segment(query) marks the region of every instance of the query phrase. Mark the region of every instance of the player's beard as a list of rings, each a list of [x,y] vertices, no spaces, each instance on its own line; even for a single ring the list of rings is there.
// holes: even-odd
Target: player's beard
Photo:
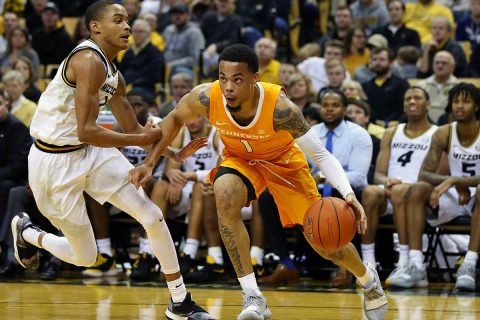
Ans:
[[[231,106],[227,104],[226,106],[228,111],[232,113],[236,113],[240,112],[242,108],[241,109],[241,105],[235,106]]]

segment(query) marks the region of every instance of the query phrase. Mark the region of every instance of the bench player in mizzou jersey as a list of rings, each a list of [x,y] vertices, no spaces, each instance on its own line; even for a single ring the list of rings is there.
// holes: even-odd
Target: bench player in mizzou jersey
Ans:
[[[61,238],[34,227],[27,214],[21,213],[12,220],[16,256],[22,266],[34,269],[39,265],[38,248],[43,248],[62,260],[81,266],[93,266],[97,257],[97,248],[92,227],[87,215],[83,193],[87,193],[101,204],[108,202],[131,215],[143,225],[149,235],[154,250],[166,274],[167,283],[172,297],[165,315],[170,319],[190,318],[195,319],[212,319],[204,310],[194,303],[186,289],[181,276],[173,242],[162,212],[148,198],[143,190],[136,190],[128,181],[127,172],[133,167],[116,147],[133,145],[147,146],[158,140],[163,132],[149,123],[144,127],[138,123],[131,107],[125,98],[126,86],[122,76],[112,62],[121,50],[127,49],[131,29],[127,22],[128,16],[123,6],[109,2],[97,2],[88,7],[85,14],[85,22],[91,38],[79,44],[61,64],[54,78],[40,98],[31,126],[31,133],[36,140],[29,153],[29,182],[39,209],[65,235]],[[99,109],[107,103],[122,128],[123,133],[113,132],[97,124]],[[185,158],[201,146],[193,143]]]
[[[184,123],[200,115],[207,116],[211,124],[217,128],[224,146],[221,165],[210,173],[210,179],[213,183],[221,235],[243,290],[244,304],[238,319],[267,319],[271,317],[266,301],[258,288],[250,260],[248,234],[240,216],[241,207],[255,199],[267,186],[278,205],[282,222],[285,226],[303,223],[304,214],[311,203],[320,197],[314,181],[309,172],[305,157],[297,145],[313,159],[331,183],[354,209],[357,215],[357,231],[364,234],[366,226],[365,212],[357,200],[339,163],[324,147],[305,120],[299,108],[286,97],[280,86],[258,82],[258,57],[248,46],[237,44],[224,49],[219,58],[219,81],[197,86],[177,104],[176,109],[165,118],[162,124],[163,137],[154,147],[143,165],[130,171],[129,180],[138,187],[144,185],[150,178],[153,165],[178,133]],[[321,255],[345,267],[357,276],[364,289],[364,311],[369,319],[383,319],[387,309],[387,300],[374,266],[363,264],[354,246],[350,244],[334,252],[319,251]]]
[[[436,210],[437,216],[430,218],[429,223],[433,226],[448,222],[461,215],[471,215],[471,224],[470,239],[467,254],[457,273],[456,286],[457,290],[475,291],[476,266],[480,244],[480,94],[477,88],[471,84],[459,83],[449,91],[447,108],[451,108],[453,116],[456,121],[451,124],[440,127],[433,136],[431,146],[428,153],[423,162],[419,177],[420,183],[412,185],[407,207],[408,236],[410,249],[410,258],[413,262],[403,276],[403,280],[415,286],[419,279],[426,278],[423,262],[424,258],[421,250],[422,238],[425,222],[425,208],[429,206]],[[443,175],[436,172],[443,154],[447,154],[450,175]]]

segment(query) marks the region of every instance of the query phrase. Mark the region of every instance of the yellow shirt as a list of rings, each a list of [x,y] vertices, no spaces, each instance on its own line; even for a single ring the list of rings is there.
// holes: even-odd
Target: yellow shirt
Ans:
[[[37,105],[32,101],[25,98],[19,108],[13,112],[11,113],[17,118],[28,127],[29,127],[32,121]]]
[[[265,82],[275,84],[280,84],[279,75],[279,71],[281,63],[278,60],[272,59],[263,71],[260,73],[259,77],[259,81],[261,82]]]
[[[455,25],[452,13],[450,9],[434,1],[433,3],[427,6],[420,3],[414,3],[412,2],[406,3],[406,9],[404,17],[404,21],[407,27],[411,28],[417,31],[420,37],[423,44],[431,40],[431,24],[433,19],[438,16],[442,16],[446,17],[449,21],[453,29]]]
[[[376,137],[381,140],[385,131],[385,128],[375,124],[371,123],[370,123],[367,128],[367,131],[372,135]]]
[[[361,66],[369,63],[370,55],[369,50],[365,48],[363,55],[357,55],[351,54],[345,57],[344,57],[343,61],[346,66],[348,71],[350,75],[354,75],[356,69]]]
[[[158,32],[154,31],[150,34],[150,42],[162,52],[163,52],[165,47],[165,43],[163,38]],[[123,58],[125,54],[128,49],[121,51],[117,56],[117,61],[120,62]],[[129,47],[133,45],[134,41],[133,36],[130,36],[128,41]]]

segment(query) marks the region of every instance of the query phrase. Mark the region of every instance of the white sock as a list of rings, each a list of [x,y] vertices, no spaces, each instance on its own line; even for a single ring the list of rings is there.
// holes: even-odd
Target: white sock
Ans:
[[[465,256],[464,262],[467,262],[472,264],[475,265],[477,264],[478,257],[478,253],[473,251],[468,250],[466,255]]]
[[[36,229],[29,227],[22,232],[22,236],[24,240],[33,245],[40,248],[40,246],[38,240],[41,233],[41,231],[39,231]]]
[[[183,281],[183,277],[181,275],[178,279],[171,281],[167,281],[167,285],[169,289],[173,302],[178,303],[178,302],[182,302],[185,298],[187,293],[185,285]]]
[[[208,255],[213,257],[216,263],[220,265],[223,265],[224,261],[223,260],[223,256],[221,247],[217,246],[215,247],[209,247],[208,250]]]
[[[367,266],[365,275],[358,277],[357,278],[359,282],[364,289],[371,287],[371,286],[375,280],[375,278],[373,274],[371,272]]]
[[[98,251],[101,255],[102,253],[112,257],[111,240],[110,238],[106,238],[102,239],[96,239],[96,242],[98,250]]]
[[[403,267],[407,266],[409,259],[409,245],[405,245],[401,244],[399,246],[399,256],[398,265],[399,267]]]
[[[183,251],[186,255],[189,255],[192,259],[196,259],[196,256],[198,251],[199,243],[200,243],[199,240],[191,238],[187,238]]]
[[[240,278],[238,278],[238,279],[242,288],[242,290],[246,290],[248,288],[253,289],[259,296],[261,293],[258,287],[254,273],[252,273]]]
[[[250,254],[251,258],[255,258],[258,265],[263,265],[264,251],[265,250],[261,248],[256,246],[252,246],[250,252]]]
[[[424,263],[424,257],[422,251],[418,250],[410,250],[409,253],[409,257],[410,261],[416,265],[417,269],[422,270],[426,269],[425,268]]]
[[[362,254],[363,260],[364,262],[368,262],[375,266],[376,266],[375,251],[375,243],[369,244],[363,244],[362,242],[361,247]]]

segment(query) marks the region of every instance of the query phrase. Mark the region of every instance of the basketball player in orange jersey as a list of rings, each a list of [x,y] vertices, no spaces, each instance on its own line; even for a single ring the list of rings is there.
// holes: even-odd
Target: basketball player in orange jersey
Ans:
[[[236,44],[225,49],[219,57],[219,81],[200,85],[183,97],[174,110],[162,122],[163,136],[147,157],[143,165],[130,171],[129,180],[137,187],[145,185],[151,177],[152,169],[160,156],[177,134],[184,123],[200,115],[205,115],[217,129],[225,146],[220,165],[208,175],[214,187],[221,235],[234,267],[243,290],[243,309],[237,319],[267,319],[271,317],[271,312],[258,288],[252,267],[249,252],[249,237],[240,215],[241,208],[255,199],[267,187],[275,199],[284,226],[301,225],[306,211],[311,204],[320,197],[314,181],[309,172],[305,157],[296,144],[317,164],[328,180],[354,209],[357,217],[357,231],[362,234],[366,231],[366,218],[362,207],[357,200],[339,163],[325,148],[305,120],[299,108],[288,99],[280,86],[266,83],[258,82],[258,60],[254,52],[246,45]],[[355,275],[364,289],[363,310],[368,319],[384,319],[387,309],[387,300],[374,265],[363,264],[354,246],[350,243],[343,248],[328,252],[315,248],[320,255],[347,269]]]

